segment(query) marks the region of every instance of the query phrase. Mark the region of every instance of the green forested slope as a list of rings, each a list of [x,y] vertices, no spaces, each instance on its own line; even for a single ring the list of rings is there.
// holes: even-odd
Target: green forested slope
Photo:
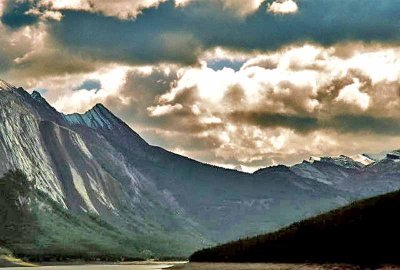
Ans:
[[[98,216],[94,214],[89,214],[74,215],[67,211],[58,204],[50,199],[43,193],[35,189],[32,183],[28,181],[22,172],[10,172],[0,179],[0,247],[7,249],[17,256],[35,261],[77,259],[96,259],[109,260],[134,259],[154,257],[158,258],[171,255],[165,253],[165,247],[169,245],[172,253],[186,255],[184,239],[176,239],[158,235],[154,235],[154,240],[150,237],[145,237],[119,229],[105,222]]]

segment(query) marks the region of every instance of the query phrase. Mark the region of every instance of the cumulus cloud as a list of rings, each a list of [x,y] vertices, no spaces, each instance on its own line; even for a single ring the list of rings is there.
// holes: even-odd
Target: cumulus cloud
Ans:
[[[341,46],[324,48],[319,45],[307,45],[287,48],[273,53],[250,57],[238,72],[228,68],[216,71],[210,68],[204,63],[201,67],[195,68],[181,69],[177,79],[172,88],[158,98],[158,105],[149,107],[150,113],[156,108],[163,108],[162,114],[151,114],[152,117],[161,117],[162,121],[174,122],[168,119],[180,119],[179,124],[185,124],[182,119],[189,119],[192,126],[197,121],[198,125],[205,123],[204,119],[214,119],[208,123],[220,124],[203,130],[196,130],[195,133],[218,138],[214,152],[214,160],[223,160],[227,163],[236,161],[246,166],[261,166],[262,162],[272,164],[271,156],[277,155],[274,161],[283,161],[285,154],[297,156],[325,151],[327,147],[321,148],[329,141],[333,148],[348,151],[368,147],[361,142],[352,148],[341,149],[343,143],[338,141],[339,137],[350,136],[344,134],[370,134],[391,136],[400,131],[395,119],[400,119],[400,114],[394,112],[399,110],[398,82],[400,74],[400,68],[397,64],[400,54],[400,48],[381,47],[372,52],[362,44],[355,45],[354,50],[345,57],[340,56],[346,48]],[[303,136],[312,141],[319,140],[315,147],[310,146],[304,151]],[[381,72],[379,77],[368,66],[375,66],[391,72]],[[392,107],[393,111],[392,118],[388,117],[386,106]],[[255,149],[262,149],[263,154],[257,154]],[[390,104],[382,105],[389,99],[393,100]],[[369,65],[363,65],[364,61],[369,61]],[[171,109],[178,105],[180,110]],[[186,107],[186,114],[181,113]]]
[[[87,58],[81,55],[71,54],[52,38],[48,30],[49,26],[43,21],[33,25],[28,25],[15,29],[7,27],[0,21],[0,76],[4,79],[21,86],[29,87],[47,78],[56,76],[61,77],[71,74],[76,74],[87,73],[96,70],[104,63],[96,60]]]
[[[142,10],[147,8],[154,7],[168,0],[115,0],[111,1],[107,0],[40,0],[38,6],[47,8],[58,11],[63,10],[78,10],[92,12],[99,12],[107,16],[112,16],[117,17],[121,19],[128,19],[133,18],[140,14]]]
[[[396,45],[399,38],[399,22],[396,18],[397,0],[378,1],[372,0],[361,6],[357,0],[318,1],[298,1],[301,11],[288,16],[278,16],[274,14],[288,11],[294,0],[258,1],[215,0],[157,1],[98,1],[72,0],[8,1],[0,0],[1,21],[0,26],[0,77],[31,90],[40,89],[56,108],[66,113],[83,112],[99,102],[103,103],[152,143],[206,162],[234,168],[239,165],[248,171],[271,164],[297,162],[312,155],[352,154],[398,148],[400,127],[400,48]]]
[[[35,85],[35,88],[42,88],[46,87],[54,90],[46,95],[56,108],[66,113],[72,113],[77,112],[82,113],[94,106],[95,104],[103,102],[110,97],[117,97],[120,89],[124,85],[127,72],[130,70],[130,67],[122,66],[111,65],[100,68],[94,72],[70,76],[56,77],[50,80],[41,81],[40,83]],[[87,82],[96,82],[97,91],[91,91],[94,89],[86,89]],[[118,103],[123,105],[128,103],[124,97],[118,98]]]
[[[370,97],[367,93],[363,93],[359,90],[362,86],[359,79],[357,78],[353,80],[353,84],[348,85],[344,87],[344,88],[340,90],[339,94],[335,100],[338,101],[343,101],[350,104],[354,104],[360,107],[361,109],[366,110],[368,109],[370,102]]]
[[[41,11],[40,9],[35,8],[31,9],[24,13],[27,15],[33,15],[38,17],[42,20],[46,21],[47,20],[51,20],[60,21],[62,18],[62,13],[58,11],[53,11],[49,10]]]
[[[155,117],[157,117],[170,114],[181,110],[183,109],[183,106],[181,104],[177,104],[171,105],[172,104],[168,104],[166,105],[158,105],[154,107],[149,107],[148,110],[150,114],[150,116]]]
[[[280,0],[273,2],[274,3],[268,5],[268,12],[269,12],[276,14],[285,14],[296,13],[298,10],[298,6],[296,2],[292,0]]]
[[[23,62],[23,59],[28,57],[32,54],[42,46],[46,37],[46,31],[44,25],[32,26],[27,26],[22,28],[17,31],[13,31],[5,27],[0,23],[0,43],[2,44],[0,48],[1,52],[0,57],[0,70],[4,72],[16,67],[18,64]]]
[[[223,8],[226,10],[232,11],[238,15],[241,16],[246,16],[257,11],[260,7],[266,0],[214,0],[212,1],[218,3],[222,3]],[[175,2],[178,7],[182,7],[192,3],[195,2],[200,2],[200,0],[175,0]]]
[[[5,4],[6,0],[0,0],[0,18],[3,14],[4,8],[5,8]]]
[[[397,147],[400,142],[400,98],[399,94],[400,58],[400,48],[380,45],[365,45],[359,42],[328,47],[311,44],[298,45],[267,53],[243,54],[222,49],[207,52],[201,56],[202,65],[191,67],[167,64],[136,67],[110,66],[95,73],[89,73],[82,77],[71,77],[56,89],[74,89],[89,80],[97,80],[102,87],[98,91],[78,90],[53,93],[49,91],[46,95],[58,109],[67,112],[84,111],[99,102],[103,103],[128,123],[151,143],[206,162],[233,168],[240,165],[247,170],[253,170],[268,165],[282,163],[288,164],[301,161],[312,155],[328,155],[376,152]],[[213,57],[245,61],[239,70],[228,68],[215,70],[206,65]],[[388,71],[376,73],[376,69]],[[42,88],[48,82],[36,86]]]
[[[115,17],[122,20],[129,20],[134,19],[146,9],[157,8],[160,4],[168,2],[174,2],[176,7],[183,8],[193,4],[203,4],[220,7],[225,11],[235,14],[241,17],[249,15],[257,11],[266,0],[208,0],[204,1],[196,0],[114,0],[112,1],[104,0],[28,0],[10,0],[11,3],[17,3],[21,8],[21,4],[30,4],[32,7],[25,15],[35,15],[43,19],[47,17],[58,20],[63,15],[59,12],[66,11],[80,11],[94,13],[99,13],[109,17]],[[6,5],[0,3],[0,7]],[[2,0],[4,3],[8,0]]]
[[[60,15],[59,11],[68,10],[82,11],[96,13],[101,13],[106,16],[116,17],[123,20],[132,19],[136,18],[143,10],[156,7],[162,3],[169,1],[167,0],[116,0],[112,1],[104,0],[38,0],[40,1],[25,0],[25,2],[31,2],[36,7],[27,14],[51,16],[58,19]],[[221,5],[224,10],[232,12],[240,16],[246,16],[257,11],[266,0],[206,0],[211,4]],[[182,8],[199,1],[200,0],[175,0],[175,5]],[[281,10],[290,8],[288,4],[284,4]],[[48,10],[41,11],[46,8]],[[19,1],[23,2],[24,0]]]

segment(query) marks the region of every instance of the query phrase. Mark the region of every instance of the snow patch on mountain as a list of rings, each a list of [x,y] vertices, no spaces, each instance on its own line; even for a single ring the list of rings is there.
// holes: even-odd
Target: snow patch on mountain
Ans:
[[[354,155],[350,157],[350,158],[359,163],[364,164],[362,165],[367,166],[375,162],[375,160],[374,160],[368,156],[364,154],[357,154],[359,155]]]
[[[339,155],[341,156],[330,157],[326,157],[321,159],[321,161],[328,162],[330,162],[338,166],[351,169],[364,167],[362,166],[364,165],[360,163],[347,156],[343,155]]]
[[[84,181],[77,171],[72,167],[70,166],[72,177],[75,188],[80,195],[81,197],[84,201],[86,205],[87,206],[81,209],[88,209],[93,212],[97,214],[99,214],[98,212],[91,201],[87,191],[85,185]]]
[[[100,202],[101,203],[108,208],[114,211],[116,211],[116,207],[114,205],[109,199],[107,195],[105,193],[103,188],[101,184],[97,181],[89,174],[87,174],[87,176],[89,179],[90,186],[92,190],[96,193],[97,197],[97,198]]]
[[[73,132],[71,138],[74,144],[84,153],[87,158],[92,159],[93,159],[93,156],[90,151],[87,147],[85,143],[81,138],[80,136],[74,133]]]
[[[313,156],[309,158],[308,163],[312,164],[317,162],[321,162],[333,164],[341,167],[354,169],[352,168],[360,168],[368,164],[370,164],[375,161],[373,161],[366,157],[360,157],[363,155],[359,155],[351,157],[349,157],[344,155],[341,155],[337,156],[331,156],[315,157]]]
[[[319,161],[321,161],[321,157],[319,157],[311,156],[308,161],[309,163],[313,163]]]

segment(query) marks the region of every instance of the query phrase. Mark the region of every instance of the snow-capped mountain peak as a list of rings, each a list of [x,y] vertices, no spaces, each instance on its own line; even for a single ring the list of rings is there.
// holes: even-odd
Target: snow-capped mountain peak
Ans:
[[[332,156],[314,157],[310,157],[308,161],[307,162],[312,164],[318,162],[328,163],[336,165],[341,167],[348,168],[360,168],[367,165],[363,163],[350,157],[344,155],[340,155],[338,156]],[[367,163],[367,158],[363,161]],[[357,157],[357,158],[361,160],[361,157]]]
[[[375,160],[365,154],[357,154],[359,155],[354,155],[350,157],[350,158],[359,163],[364,164],[362,165],[367,166],[376,162]]]
[[[96,104],[94,107],[83,114],[76,113],[68,115],[64,115],[64,119],[71,125],[83,125],[92,128],[99,128],[112,129],[120,122],[118,118],[107,109],[104,105],[100,104]]]
[[[311,156],[307,162],[312,163],[319,161],[321,161],[321,157]]]

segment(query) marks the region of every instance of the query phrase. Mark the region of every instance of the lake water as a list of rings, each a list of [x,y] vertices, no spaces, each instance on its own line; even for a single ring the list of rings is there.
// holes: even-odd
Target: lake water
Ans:
[[[60,266],[62,265],[56,266],[45,266],[35,267],[31,269],[38,270],[160,270],[172,267],[173,266],[177,266],[183,263],[155,263],[147,264],[133,263],[135,264],[119,265],[121,264],[115,265],[76,265]],[[23,269],[25,270],[30,268],[20,267],[14,267],[12,268],[1,268],[2,270],[6,269],[7,270]]]
[[[161,270],[165,269],[174,270],[359,270],[363,268],[353,267],[355,266],[333,265],[326,265],[294,264],[235,264],[223,263],[219,264],[211,263],[192,263],[188,264],[184,263],[154,263],[148,264],[135,263],[130,265],[85,265],[77,266],[79,265],[59,266],[48,266],[34,267],[33,270]],[[398,270],[398,267],[382,267],[381,270]],[[12,270],[19,269],[28,269],[26,268],[20,268],[0,268]]]

